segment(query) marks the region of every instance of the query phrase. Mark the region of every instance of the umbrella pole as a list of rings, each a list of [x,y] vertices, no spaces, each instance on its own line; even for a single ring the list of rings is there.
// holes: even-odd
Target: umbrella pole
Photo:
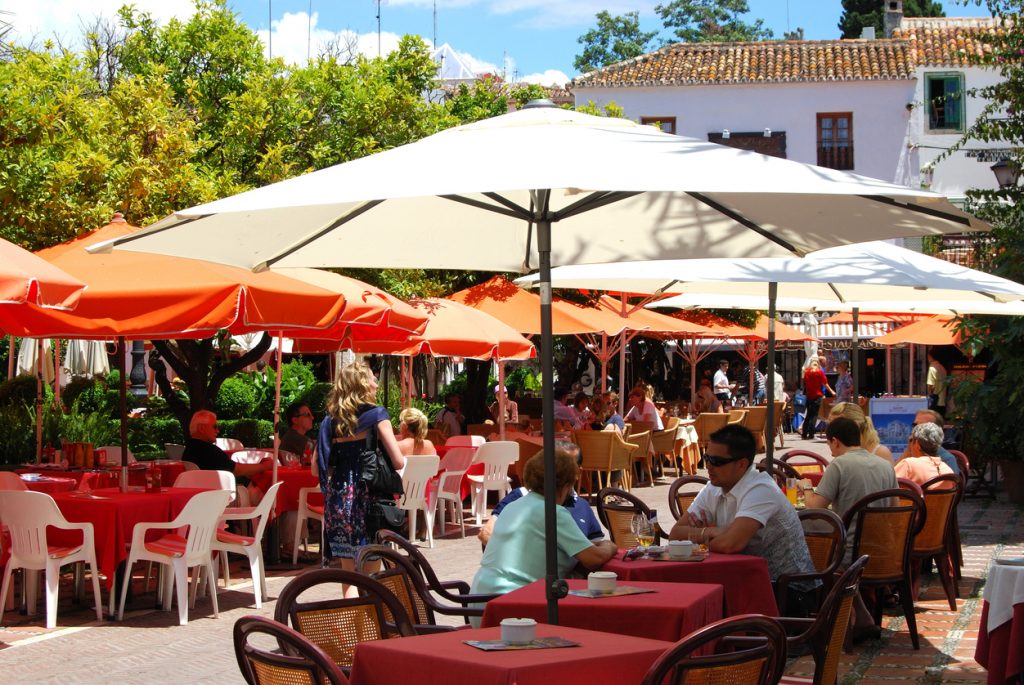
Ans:
[[[558,600],[567,594],[567,584],[558,578],[557,559],[556,495],[555,472],[553,384],[552,298],[551,279],[551,225],[549,220],[543,219],[537,222],[537,241],[539,256],[539,289],[541,301],[541,339],[542,399],[545,517],[545,579],[547,606],[547,622],[552,625],[558,625]],[[546,211],[547,199],[546,193],[541,204],[541,212]]]
[[[506,423],[506,400],[505,379],[505,362],[499,359],[497,363],[498,369],[498,384],[501,391],[498,398],[499,408],[499,435],[501,440],[505,441]]]
[[[765,430],[765,444],[767,469],[770,474],[773,463],[773,457],[775,434],[775,408],[774,383],[776,343],[775,328],[776,314],[777,282],[768,283],[769,291],[768,332],[767,367],[766,390],[766,396],[767,404]]]
[[[886,346],[886,392],[890,397],[893,393],[892,374],[892,346]]]
[[[281,389],[281,379],[283,368],[283,331],[279,331],[277,337],[277,371],[275,375],[275,390],[273,446],[272,484],[278,482],[278,472],[280,437],[277,429],[280,419]],[[270,524],[267,528],[267,552],[266,563],[275,565],[280,563],[280,531],[279,520],[276,514],[276,500],[270,512]]]
[[[43,408],[43,384],[42,379],[43,375],[42,340],[40,339],[36,341],[36,366],[37,386],[36,409],[36,464],[41,463],[42,453],[42,430]]]
[[[628,341],[625,326],[620,333],[620,343],[619,356],[620,360],[619,397],[619,401],[618,412],[621,417],[625,418],[625,409],[624,409],[626,393],[625,388],[626,380],[626,348]],[[621,295],[621,303],[620,316],[625,319],[626,313],[625,294]]]
[[[914,343],[909,343],[909,371],[907,375],[908,379],[908,395],[913,396],[914,394],[914,382],[915,364]]]
[[[54,367],[55,374],[54,397],[54,406],[60,406],[61,384],[61,379],[62,365],[60,360],[61,348],[60,338],[54,338]]]
[[[607,392],[608,356],[608,338],[607,333],[602,331],[601,338],[601,357],[600,357],[602,373],[601,384],[601,391],[603,396]]]
[[[125,355],[127,351],[125,337],[121,336],[118,340],[117,351],[117,365],[120,377],[119,390],[121,460],[121,492],[127,492],[128,488],[128,438],[127,409],[127,379]]]
[[[858,404],[859,394],[859,336],[858,332],[859,322],[859,308],[855,306],[852,310],[853,329],[852,332],[851,370],[853,390],[853,402]]]
[[[8,347],[8,354],[7,377],[8,379],[13,378],[15,365],[15,339],[13,335],[9,336]]]

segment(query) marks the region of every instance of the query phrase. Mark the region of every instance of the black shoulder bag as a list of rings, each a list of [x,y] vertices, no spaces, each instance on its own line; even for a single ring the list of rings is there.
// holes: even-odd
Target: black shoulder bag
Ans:
[[[401,477],[394,468],[388,455],[381,450],[378,441],[376,425],[367,430],[366,443],[360,457],[360,479],[367,489],[372,498],[386,498],[404,494]]]

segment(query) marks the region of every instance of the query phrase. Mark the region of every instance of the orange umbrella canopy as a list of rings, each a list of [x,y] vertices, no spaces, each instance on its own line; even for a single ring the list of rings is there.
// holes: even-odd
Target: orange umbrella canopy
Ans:
[[[0,239],[0,306],[27,304],[50,309],[70,310],[75,307],[84,288],[84,283],[34,254],[6,240]]]
[[[524,290],[503,277],[495,276],[487,281],[450,295],[448,299],[488,314],[526,335],[540,335],[540,297],[534,293]],[[595,333],[615,334],[622,330],[623,324],[621,319],[602,308],[588,307],[559,298],[554,298],[552,304],[553,335],[565,335]]]
[[[317,330],[334,324],[345,309],[345,296],[271,271],[259,273],[197,260],[128,252],[88,254],[85,247],[137,231],[116,214],[111,223],[82,237],[38,252],[39,257],[86,283],[88,287],[73,313],[37,310],[26,313],[9,332],[21,336],[59,336],[100,339],[122,336],[130,338],[205,338],[224,328],[234,333],[282,329]]]
[[[950,317],[936,316],[919,320],[896,329],[882,336],[874,338],[873,342],[883,345],[894,345],[907,343],[929,345],[959,345],[961,341],[960,334],[955,325],[954,319]]]
[[[767,315],[761,315],[753,328],[747,328],[705,311],[697,310],[687,310],[673,313],[671,317],[676,317],[714,329],[721,332],[723,337],[741,339],[768,340],[768,319]],[[815,338],[799,330],[780,321],[775,321],[776,341],[781,342],[800,342],[814,340]]]
[[[892,323],[901,324],[923,318],[927,316],[927,314],[887,312],[858,312],[858,321],[861,323]],[[853,317],[852,312],[844,311],[831,315],[820,322],[822,323],[853,323]]]
[[[533,344],[510,326],[483,312],[450,300],[429,298],[410,301],[411,305],[427,315],[428,321],[422,334],[403,339],[382,330],[375,341],[368,333],[365,340],[352,340],[351,347],[355,352],[383,354],[412,355],[424,353],[440,356],[462,357],[484,360],[528,359],[537,356]]]

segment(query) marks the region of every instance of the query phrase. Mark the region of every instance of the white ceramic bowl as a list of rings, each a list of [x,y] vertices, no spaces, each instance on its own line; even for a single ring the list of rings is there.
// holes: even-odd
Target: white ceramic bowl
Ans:
[[[588,574],[588,587],[591,591],[602,592],[611,592],[615,590],[617,579],[617,574],[613,572],[601,571],[595,571]]]
[[[509,644],[527,644],[533,641],[536,636],[536,620],[528,618],[507,618],[502,620],[500,624],[501,634],[501,640]]]
[[[672,540],[668,542],[668,554],[670,558],[677,559],[686,559],[692,556],[693,550],[693,545],[692,541],[686,540]]]

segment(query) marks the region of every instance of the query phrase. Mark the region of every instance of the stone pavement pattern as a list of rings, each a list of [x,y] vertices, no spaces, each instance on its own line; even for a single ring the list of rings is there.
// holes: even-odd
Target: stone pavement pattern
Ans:
[[[246,570],[233,563],[231,589],[220,591],[220,619],[213,619],[208,599],[199,599],[187,626],[177,626],[176,614],[153,610],[153,597],[144,593],[122,623],[106,621],[98,624],[89,610],[71,604],[68,584],[63,585],[57,629],[45,630],[40,616],[32,620],[13,612],[4,613],[0,630],[0,677],[7,683],[150,683],[173,682],[230,684],[244,682],[239,673],[232,648],[231,631],[236,618],[247,614],[273,615],[275,598],[289,579],[301,569],[283,567],[272,569],[268,582],[269,600],[259,612],[252,607],[252,596]],[[962,504],[960,515],[966,565],[957,612],[949,611],[936,575],[924,578],[917,616],[922,650],[913,651],[903,616],[886,616],[882,639],[858,646],[853,654],[842,656],[840,685],[878,685],[895,682],[972,684],[985,682],[986,672],[973,661],[981,610],[981,591],[988,566],[995,555],[1024,556],[1022,509],[1009,504],[1001,493],[999,500],[969,499]],[[456,532],[436,540],[434,549],[423,549],[442,579],[470,579],[478,566],[481,551],[472,526],[467,526],[467,538],[461,539]],[[667,479],[653,487],[633,489],[635,494],[667,516]],[[807,448],[824,453],[827,449],[822,441],[804,441],[787,436],[786,449]],[[814,669],[809,657],[792,662],[786,672],[810,676]]]

